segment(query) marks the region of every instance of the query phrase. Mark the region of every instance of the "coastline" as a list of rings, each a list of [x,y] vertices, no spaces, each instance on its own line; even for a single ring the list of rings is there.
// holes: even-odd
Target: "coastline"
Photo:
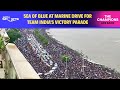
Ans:
[[[105,65],[98,64],[88,59],[84,53],[80,53],[77,51],[67,46],[55,39],[55,37],[52,37],[48,31],[48,30],[42,29],[38,29],[41,35],[45,37],[48,41],[48,44],[46,45],[36,37],[35,37],[38,42],[39,43],[43,46],[43,47],[52,57],[52,59],[53,63],[57,63],[58,64],[58,68],[52,73],[48,75],[39,75],[41,78],[46,79],[65,79],[66,77],[66,67],[67,69],[67,78],[70,79],[120,79],[120,73],[119,73],[115,70],[105,66]],[[31,49],[29,45],[27,45],[27,42],[25,37],[24,36],[24,41],[21,37],[21,40],[17,42],[19,48],[36,71],[36,72],[40,74],[49,71],[50,67],[46,67],[48,66],[44,63],[42,63],[40,59],[34,54],[34,50]],[[67,63],[67,68],[65,62],[63,62],[61,56],[63,55],[68,55],[70,57],[70,61],[68,62]],[[25,35],[26,37],[26,33],[27,34],[33,33],[31,31],[29,32],[25,32]],[[85,56],[85,58],[82,57]],[[33,34],[35,36],[34,33]],[[47,33],[48,32],[48,35]]]
[[[74,50],[73,48],[66,45],[62,42],[61,42],[54,37],[50,32],[50,30],[46,30],[47,35],[51,37],[52,38],[56,39],[58,43],[62,44],[63,45],[68,47],[69,48],[73,49]],[[96,62],[95,61],[88,58],[87,60],[90,62],[97,64],[101,64]],[[82,53],[78,51],[76,50],[75,50],[76,52],[80,53]]]
[[[48,29],[49,30],[45,30],[46,34],[57,41],[57,43],[63,44],[62,45],[72,49],[73,50],[80,54],[81,52],[78,51],[73,49],[73,48],[66,45],[62,42],[61,42],[55,38],[55,36],[51,34],[50,30]],[[113,70],[117,73],[120,73],[120,72],[118,72],[115,68],[107,67],[107,66],[100,63],[96,62],[95,61],[90,59],[91,58],[84,58],[88,60],[87,61],[92,63],[104,66],[106,68],[110,68],[108,69]]]

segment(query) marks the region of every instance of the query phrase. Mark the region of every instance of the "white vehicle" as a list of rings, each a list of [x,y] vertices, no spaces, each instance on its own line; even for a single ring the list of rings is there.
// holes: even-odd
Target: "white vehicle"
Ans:
[[[50,65],[53,65],[53,63],[50,59]]]
[[[44,73],[38,73],[38,75],[42,75]]]
[[[58,67],[57,63],[55,63],[54,66],[57,67]]]
[[[54,70],[58,67],[53,67],[52,70]]]
[[[51,74],[55,71],[53,70],[51,70],[50,69],[49,74]]]

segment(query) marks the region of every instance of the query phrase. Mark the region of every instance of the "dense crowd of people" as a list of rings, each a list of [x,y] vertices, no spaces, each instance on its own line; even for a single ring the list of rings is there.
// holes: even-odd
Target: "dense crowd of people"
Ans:
[[[20,50],[26,58],[28,61],[33,67],[36,71],[38,73],[45,73],[49,71],[50,70],[50,66],[49,68],[45,63],[41,61],[40,57],[38,57],[38,54],[37,56],[29,41],[26,34],[30,32],[22,31],[21,30],[22,37],[23,38],[21,38],[16,41],[15,42],[15,43]]]
[[[120,73],[116,72],[116,71],[102,65],[96,64],[89,61],[88,62],[88,57],[81,53],[79,53],[60,43],[56,40],[47,34],[46,30],[42,29],[38,31],[47,38],[49,42],[48,45],[46,45],[42,44],[42,42],[38,40],[38,39],[33,33],[33,30],[29,30],[29,29],[27,30],[21,30],[21,32],[22,38],[19,38],[15,43],[20,50],[26,58],[36,71],[39,75],[41,78],[46,79],[80,79],[120,79]],[[51,67],[47,65],[42,61],[40,57],[36,57],[40,55],[36,55],[35,51],[32,47],[27,38],[27,34],[28,36],[29,34],[33,34],[36,39],[38,43],[40,43],[46,51],[50,54],[52,58],[51,57],[52,62],[57,64],[57,68],[52,72],[49,74],[44,74],[47,73],[51,70],[52,70],[53,66]],[[64,62],[61,57],[63,55],[67,55],[71,58],[70,59],[68,62]],[[38,49],[37,47],[36,49]],[[39,52],[38,54],[40,54]]]

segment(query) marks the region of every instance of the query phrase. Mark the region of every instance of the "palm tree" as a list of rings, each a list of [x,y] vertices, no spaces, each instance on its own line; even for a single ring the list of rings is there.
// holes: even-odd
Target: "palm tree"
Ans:
[[[66,63],[65,67],[66,65],[65,74],[65,79],[69,79],[67,77],[67,63],[70,59],[67,55],[63,55],[62,58],[62,60]]]
[[[82,66],[81,70],[84,76],[85,76],[85,66],[86,68],[85,63],[85,59],[84,61],[85,58],[88,59],[88,56],[87,55],[85,56],[82,51],[81,49],[80,57],[82,58]]]

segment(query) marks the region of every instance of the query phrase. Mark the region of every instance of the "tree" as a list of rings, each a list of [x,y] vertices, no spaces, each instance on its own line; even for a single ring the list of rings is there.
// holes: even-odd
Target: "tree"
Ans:
[[[48,40],[44,39],[44,40],[43,44],[46,45],[48,45]]]
[[[34,34],[39,40],[40,41],[45,45],[48,45],[48,39],[44,36],[36,29],[35,29],[33,33],[34,33]]]
[[[8,31],[7,32],[7,33],[10,38],[10,43],[14,43],[14,41],[21,37],[20,33],[18,29],[12,29]]]
[[[65,78],[68,79],[67,74],[67,62],[70,60],[69,56],[65,55],[62,55],[62,59],[65,63],[66,61],[66,65],[65,74]]]
[[[4,37],[0,36],[0,54],[1,52],[5,47],[4,43],[3,38]]]
[[[62,59],[65,63],[66,62],[70,60],[69,56],[65,55],[62,55]]]

